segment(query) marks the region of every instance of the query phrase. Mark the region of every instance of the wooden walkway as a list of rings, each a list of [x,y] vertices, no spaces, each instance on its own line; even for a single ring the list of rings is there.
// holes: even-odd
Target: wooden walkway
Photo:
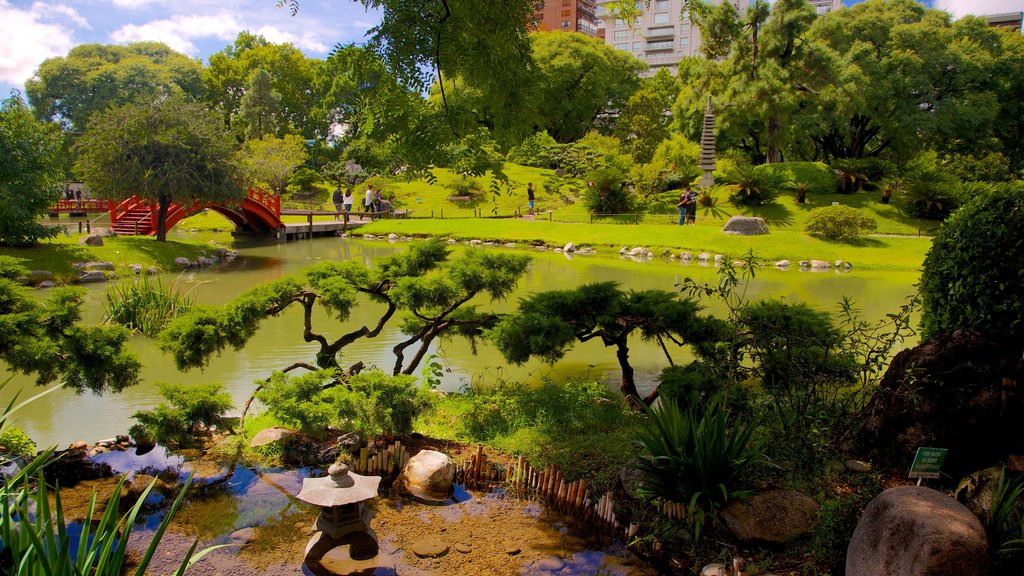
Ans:
[[[314,221],[313,216],[334,216],[339,214],[332,211],[304,210],[296,209],[281,209],[281,216],[307,216],[307,223],[285,223],[283,234],[285,240],[308,238],[319,236],[331,236],[349,232],[367,223],[372,222],[374,217],[379,218],[402,218],[407,217],[409,211],[398,211],[391,213],[378,214],[366,212],[348,212],[349,220],[347,224],[342,220],[330,220]]]

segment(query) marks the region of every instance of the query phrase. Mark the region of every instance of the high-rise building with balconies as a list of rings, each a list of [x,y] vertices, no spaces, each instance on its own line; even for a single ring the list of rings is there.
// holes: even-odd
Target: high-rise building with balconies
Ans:
[[[826,13],[838,10],[842,5],[840,0],[808,0],[808,4],[812,6],[818,15],[826,14]]]
[[[592,36],[597,36],[596,0],[538,0],[536,9],[537,29],[545,31],[569,31],[578,32]]]

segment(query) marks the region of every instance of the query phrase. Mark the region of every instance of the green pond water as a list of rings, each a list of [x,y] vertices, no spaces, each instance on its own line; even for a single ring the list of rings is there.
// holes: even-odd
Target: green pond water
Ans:
[[[130,346],[143,363],[142,384],[118,394],[99,396],[59,390],[36,400],[17,412],[14,423],[43,446],[54,444],[62,446],[79,439],[91,442],[127,431],[134,411],[153,407],[161,401],[156,383],[222,383],[240,408],[255,387],[254,382],[297,361],[312,361],[316,346],[303,342],[301,308],[294,307],[278,317],[268,319],[243,351],[227,351],[202,371],[178,372],[171,359],[146,337],[135,337]],[[404,247],[405,243],[332,237],[277,243],[248,241],[238,244],[239,259],[218,268],[167,276],[164,280],[189,285],[200,303],[220,304],[259,283],[299,273],[306,267],[322,260],[351,260],[369,264]],[[615,281],[630,289],[673,289],[688,276],[700,282],[716,282],[715,267],[658,258],[640,262],[611,253],[576,257],[524,247],[513,249],[530,253],[534,261],[512,298],[495,306],[498,311],[511,311],[520,297],[533,292],[571,287],[590,282]],[[811,304],[825,310],[836,311],[842,295],[852,298],[866,319],[879,319],[897,310],[913,292],[918,274],[865,272],[854,269],[846,273],[764,270],[750,283],[747,298],[772,297]],[[522,366],[509,366],[494,348],[482,343],[475,356],[467,343],[456,339],[434,348],[446,367],[442,388],[449,391],[504,380],[533,381],[548,377],[586,376],[603,380],[612,388],[618,388],[618,366],[613,351],[593,342],[578,346],[554,367],[535,360]],[[403,336],[392,323],[378,338],[361,340],[343,350],[342,365],[360,361],[389,371],[395,362],[390,350]],[[641,391],[649,388],[666,362],[659,348],[636,341],[629,352]],[[314,328],[333,338],[360,325],[375,323],[383,307],[368,303],[356,309],[344,326],[322,314],[314,318]],[[100,322],[106,285],[88,286],[86,322]],[[18,376],[0,395],[6,404],[16,390],[22,389],[22,399],[35,392],[32,379]],[[724,306],[708,300],[707,307],[712,313],[723,314]],[[194,238],[198,235],[172,231],[171,236]],[[683,352],[673,355],[677,361],[687,359]],[[482,249],[507,250],[498,246]]]

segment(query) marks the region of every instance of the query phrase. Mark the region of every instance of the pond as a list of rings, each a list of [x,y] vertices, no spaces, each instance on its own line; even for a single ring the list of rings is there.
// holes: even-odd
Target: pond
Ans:
[[[240,409],[260,379],[297,361],[312,361],[315,347],[302,341],[302,316],[296,307],[268,320],[243,351],[226,351],[203,371],[178,372],[171,358],[146,337],[135,337],[130,346],[143,363],[142,384],[117,394],[98,396],[60,390],[33,401],[16,414],[14,423],[41,445],[63,446],[81,439],[91,443],[127,431],[134,411],[151,408],[161,401],[156,383],[222,383]],[[200,303],[221,304],[254,285],[301,272],[305,267],[324,260],[351,260],[368,264],[404,248],[401,242],[330,237],[288,242],[238,241],[239,258],[217,269],[188,271],[180,275],[166,275],[164,280],[189,287]],[[676,284],[691,276],[699,282],[716,282],[716,270],[711,266],[659,258],[639,262],[611,253],[583,256],[527,248],[484,247],[493,250],[516,250],[532,254],[531,266],[512,297],[493,306],[500,311],[512,311],[519,298],[533,292],[572,287],[591,282],[614,281],[629,289],[676,289]],[[851,297],[866,319],[880,319],[896,310],[913,293],[918,274],[865,272],[854,269],[846,273],[764,269],[750,284],[746,297],[755,299],[769,296],[795,302],[806,302],[824,310],[835,311],[842,296]],[[493,346],[479,345],[476,356],[466,342],[454,340],[433,348],[445,368],[442,388],[448,390],[501,381],[534,381],[583,376],[604,380],[612,389],[618,389],[618,365],[613,351],[593,342],[578,346],[554,367],[535,360],[521,366],[509,366]],[[403,337],[392,324],[377,339],[363,339],[344,349],[343,366],[359,360],[389,370],[394,362],[390,349]],[[631,345],[630,356],[641,392],[650,388],[666,361],[657,346],[637,342]],[[329,325],[324,314],[314,319],[330,337],[376,320],[382,308],[369,303],[356,309],[346,325]],[[86,322],[100,322],[106,285],[88,286]],[[34,393],[31,378],[17,377],[0,395],[0,401],[8,402],[15,390],[22,388],[22,399]],[[705,303],[712,313],[724,314],[724,307],[718,302]],[[196,238],[202,235],[172,231],[171,237]]]

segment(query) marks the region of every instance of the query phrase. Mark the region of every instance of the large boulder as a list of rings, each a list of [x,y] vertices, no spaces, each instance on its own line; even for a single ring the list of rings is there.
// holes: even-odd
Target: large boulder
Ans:
[[[1021,453],[1024,448],[1024,435],[1020,435],[1020,422],[1024,420],[1024,387],[1020,386],[1020,351],[972,331],[958,331],[952,334],[941,334],[895,356],[867,408],[864,425],[854,442],[854,450],[875,463],[899,469],[907,469],[918,447],[927,446],[949,449],[943,470],[955,479],[1005,460],[1008,454]]]
[[[721,230],[723,233],[737,235],[760,235],[769,233],[767,224],[763,218],[757,217],[748,217],[736,215],[730,218]]]
[[[79,245],[92,246],[104,246],[103,236],[96,234],[90,234],[82,237],[78,241]]]
[[[395,484],[400,492],[428,502],[443,502],[448,499],[452,488],[455,472],[455,466],[447,455],[433,450],[422,450],[410,459],[401,472]]]
[[[819,506],[812,498],[799,492],[791,490],[772,490],[754,496],[746,500],[733,500],[720,512],[720,517],[725,525],[738,540],[749,542],[755,541],[782,544],[810,533],[816,523]]]
[[[948,576],[983,575],[988,573],[988,543],[984,528],[978,519],[965,507],[947,495],[932,489],[916,486],[903,486],[885,490],[868,505],[858,523],[848,547],[845,570],[846,576]]]

